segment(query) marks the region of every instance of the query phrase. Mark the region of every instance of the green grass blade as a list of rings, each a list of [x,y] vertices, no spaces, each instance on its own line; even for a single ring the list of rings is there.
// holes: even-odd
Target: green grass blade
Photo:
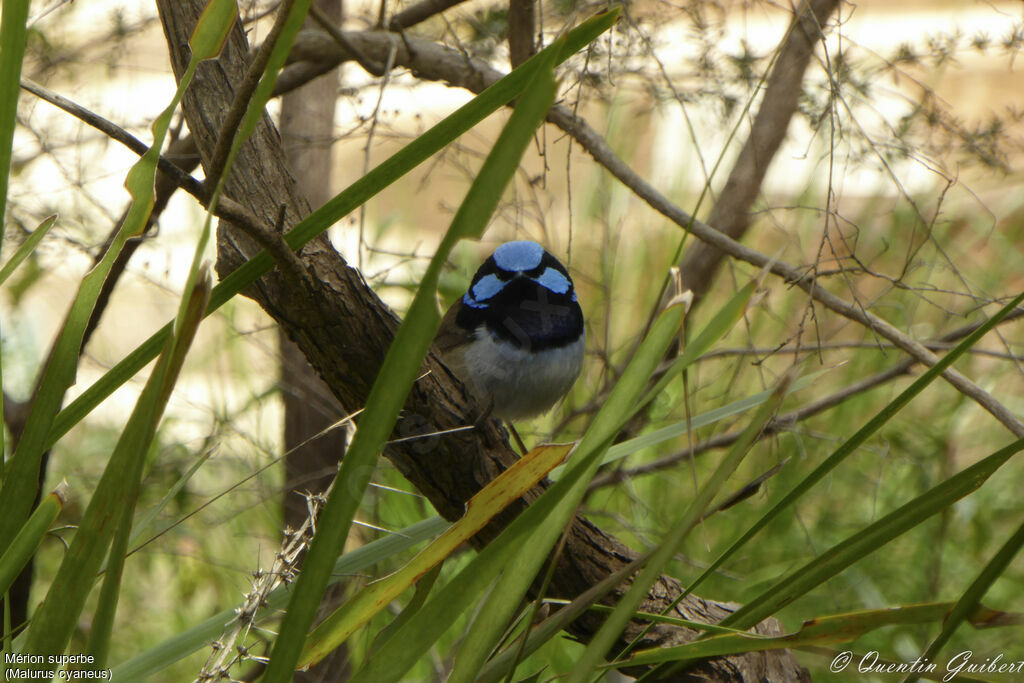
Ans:
[[[600,462],[600,457],[635,405],[672,340],[677,336],[684,314],[682,306],[676,305],[669,308],[658,318],[576,449],[567,472],[520,515],[466,567],[434,596],[352,679],[352,683],[380,683],[399,679],[497,578],[501,577],[469,632],[471,639],[460,648],[451,681],[474,677],[483,659],[493,650],[493,646],[528,586],[574,512]],[[514,564],[515,572],[501,573]]]
[[[388,641],[400,627],[416,614],[425,603],[437,582],[443,567],[443,563],[436,565],[416,581],[413,595],[402,609],[400,613],[378,633],[374,639],[368,655],[372,656],[374,651]]]
[[[27,20],[30,0],[11,0],[3,2],[0,17],[0,248],[2,244],[6,223],[6,209],[13,149],[13,140],[16,122],[22,64],[27,41]],[[0,428],[0,477],[6,474],[2,454],[6,453],[5,436]],[[0,386],[2,386],[2,361],[0,361]],[[3,408],[3,398],[0,392],[0,415]],[[6,266],[3,271],[5,276],[10,274]],[[8,601],[4,599],[4,609],[7,610]],[[5,627],[4,632],[10,633]],[[20,249],[15,256],[21,253]]]
[[[0,17],[0,233],[5,225],[5,214],[9,183],[9,176],[12,159],[12,149],[20,84],[20,77],[24,53],[27,41],[27,20],[30,0],[4,0]],[[0,247],[4,237],[0,234]]]
[[[30,622],[24,652],[49,656],[62,653],[70,640],[97,574],[116,533],[120,533],[125,547],[131,529],[118,526],[129,524],[139,490],[145,456],[150,447],[171,391],[180,371],[185,352],[191,343],[205,310],[212,284],[209,272],[205,269],[190,298],[182,302],[186,322],[167,346],[147,382],[112,453],[68,550],[46,595]],[[110,563],[102,596],[108,602],[99,606],[101,632],[89,640],[104,657],[109,644],[110,633],[101,630],[111,628],[118,594],[118,585],[124,550]]]
[[[714,634],[725,634],[732,633],[745,634],[746,631],[682,618],[670,616],[666,614],[655,614],[647,612],[635,611],[634,618],[656,623],[682,627]],[[596,612],[611,614],[615,608],[604,604],[592,604],[589,609]],[[556,599],[546,599],[545,602],[555,605],[568,603],[568,601]]]
[[[489,659],[474,678],[474,683],[496,683],[501,680],[505,680],[519,662],[553,639],[573,621],[593,606],[595,602],[612,590],[639,568],[642,562],[651,556],[647,554],[607,576],[601,581],[570,602],[556,601],[560,608],[530,631],[524,643],[516,642]]]
[[[688,341],[682,353],[675,364],[685,368],[698,358],[711,350],[715,343],[727,334],[742,317],[759,283],[758,280],[752,280],[737,291],[725,305],[721,307],[711,319],[692,340]]]
[[[188,70],[194,70],[193,66],[204,60],[214,58],[220,54],[228,37],[230,31],[238,17],[237,3],[230,0],[209,0],[194,28],[188,44],[192,54]]]
[[[890,626],[925,624],[941,620],[948,612],[953,603],[928,603],[826,616],[804,622],[799,631],[781,636],[761,636],[747,632],[715,635],[678,646],[644,650],[620,665],[647,666],[684,660],[739,654],[747,652],[822,645],[850,642],[876,629]],[[921,661],[931,661],[922,654]]]
[[[476,177],[428,267],[406,316],[398,330],[372,388],[352,442],[344,458],[331,493],[321,514],[317,532],[311,544],[273,648],[264,679],[271,683],[291,680],[308,631],[316,613],[334,561],[340,551],[381,449],[390,435],[409,390],[417,377],[440,321],[436,300],[438,278],[452,248],[460,238],[480,236],[519,164],[521,157],[554,100],[555,83],[552,71],[556,54],[553,50],[537,67],[537,71]]]
[[[23,434],[8,464],[0,494],[0,548],[8,544],[29,513],[35,494],[42,453],[54,442],[52,427],[67,389],[74,383],[80,350],[86,328],[102,286],[125,242],[144,228],[153,206],[156,163],[174,112],[200,61],[216,55],[233,19],[218,27],[201,20],[196,30],[192,47],[192,59],[171,102],[152,125],[153,145],[128,172],[124,185],[133,199],[126,217],[103,257],[83,279],[44,370]],[[231,0],[212,0],[202,18],[211,12],[210,7],[235,7]]]
[[[89,667],[101,670],[106,668],[123,573],[137,495],[137,491],[135,496],[123,508],[116,524],[116,530],[104,569],[102,586],[97,606],[92,618],[86,650],[94,658]],[[140,454],[139,460],[144,460],[144,456]]]
[[[65,504],[66,492],[66,484],[62,483],[56,490],[44,498],[11,543],[0,556],[0,595],[5,594],[38,547]]]
[[[145,456],[151,445],[147,443],[144,450],[138,451],[131,471],[121,477],[119,492],[123,503],[105,570],[101,593],[90,631],[87,650],[94,658],[90,667],[99,670],[105,669],[110,646],[124,565],[132,532],[132,523],[140,487]],[[185,356],[203,318],[212,286],[212,279],[208,267],[201,265],[202,247],[196,250],[189,278],[190,284],[183,297],[178,318],[179,324],[167,361],[167,368],[157,391],[156,409],[147,426],[151,439],[155,434],[162,414],[184,362]],[[199,239],[200,246],[206,237]]]
[[[718,625],[740,629],[748,629],[856,562],[872,553],[907,531],[976,490],[1000,467],[1024,447],[1024,437],[1003,448],[946,480],[833,547],[778,581],[768,589],[721,621]],[[693,663],[697,657],[686,657],[670,663],[668,673]]]
[[[568,455],[572,444],[538,446],[492,481],[471,498],[462,517],[400,570],[365,587],[316,627],[307,640],[299,667],[305,668],[316,663],[345,641],[348,637],[429,572],[440,565],[452,553],[481,529],[496,515],[531,488]]]
[[[147,534],[154,525],[158,515],[164,510],[168,503],[176,498],[202,465],[206,463],[216,449],[216,445],[211,445],[202,452],[199,456],[168,490],[157,504],[141,516],[133,526],[129,541],[133,543],[137,541],[143,536]],[[138,545],[133,551],[138,549]]]
[[[923,661],[934,661],[939,651],[963,622],[977,610],[984,595],[990,587],[1003,573],[1024,544],[1024,523],[1014,533],[987,564],[951,609],[943,622],[940,632],[932,641],[922,656]],[[916,676],[909,676],[904,680],[909,681],[917,680]]]
[[[560,63],[589,43],[615,23],[620,10],[616,9],[595,16],[567,33],[563,42],[555,43],[488,88],[351,185],[293,228],[284,238],[292,249],[300,248],[343,217],[407,173],[522,92],[541,59],[554,52],[556,63]],[[156,357],[172,330],[169,322],[87,389],[57,416],[47,442],[51,445],[116,390]],[[262,251],[221,281],[213,291],[207,314],[211,313],[274,267],[274,261],[266,251]]]
[[[31,254],[55,223],[57,216],[51,215],[42,221],[15,253],[0,270],[0,285],[2,285],[25,259]]]
[[[767,590],[724,619],[720,624],[737,628],[749,628],[855,562],[863,558],[918,524],[976,490],[1000,467],[1024,447],[1024,438],[1017,440],[946,480],[865,528],[789,574]]]
[[[895,399],[887,405],[873,418],[845,442],[762,516],[725,551],[709,565],[704,572],[687,587],[684,594],[692,592],[742,546],[844,460],[894,416],[956,360],[977,342],[1024,300],[1023,293],[1001,309],[919,377]]]
[[[120,683],[135,683],[156,674],[219,638],[229,622],[237,616],[236,608],[230,608],[220,612],[199,624],[136,656],[114,667],[111,680]],[[447,527],[448,523],[440,517],[433,517],[405,528],[347,553],[336,561],[332,574],[332,583],[343,580],[397,554],[434,537]],[[261,612],[262,618],[268,618],[287,605],[290,587],[283,584],[270,593]]]
[[[786,374],[776,387],[770,400],[762,405],[745,429],[704,485],[699,488],[679,521],[658,547],[651,558],[589,644],[567,679],[567,683],[584,683],[599,666],[633,616],[634,612],[647,595],[649,587],[658,579],[665,567],[677,553],[691,530],[696,526],[709,506],[755,442],[758,436],[781,404],[789,388],[791,376]]]

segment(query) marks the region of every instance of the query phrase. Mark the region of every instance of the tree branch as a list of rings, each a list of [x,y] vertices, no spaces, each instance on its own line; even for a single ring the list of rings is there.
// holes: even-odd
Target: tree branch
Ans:
[[[509,0],[508,23],[508,37],[510,65],[514,68],[523,63],[535,53],[535,44],[534,37],[536,30],[535,4],[534,0]]]

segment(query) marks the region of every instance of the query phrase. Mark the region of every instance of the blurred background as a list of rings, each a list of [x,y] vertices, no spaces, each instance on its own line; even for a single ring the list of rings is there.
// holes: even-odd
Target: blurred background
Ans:
[[[821,285],[941,351],[949,333],[981,319],[1024,287],[1024,180],[1021,176],[1024,24],[1020,2],[870,1],[838,5],[802,79],[795,112],[752,204],[744,245],[817,274]],[[287,491],[306,485],[289,480],[280,458],[295,444],[285,433],[285,396],[296,396],[330,424],[334,400],[311,380],[281,384],[282,351],[274,324],[253,302],[237,296],[203,324],[151,452],[139,510],[153,509],[176,483],[185,483],[160,510],[156,537],[128,560],[112,660],[121,661],[236,603],[279,545]],[[562,68],[560,103],[581,116],[635,172],[686,211],[708,221],[749,132],[793,14],[788,2],[631,2],[614,32]],[[461,294],[480,261],[505,239],[536,239],[570,266],[587,317],[588,351],[585,372],[564,404],[550,415],[517,427],[528,441],[577,439],[656,309],[668,271],[698,243],[620,183],[562,131],[549,123],[539,133],[484,240],[459,245],[442,282],[442,307]],[[811,302],[803,291],[769,276],[741,322],[714,351],[664,391],[632,435],[703,414],[768,389],[792,366],[813,380],[784,403],[784,414],[835,397],[835,406],[796,420],[760,441],[733,480],[734,488],[770,472],[753,497],[704,521],[672,568],[674,577],[694,577],[782,491],[787,490],[907,385],[915,373],[895,374],[867,392],[843,391],[898,364],[902,354],[870,331]],[[5,249],[13,249],[47,214],[59,215],[55,228],[0,295],[6,406],[27,401],[75,289],[128,205],[123,176],[138,157],[93,128],[23,90],[15,141]],[[1008,442],[1011,435],[992,416],[940,380],[702,587],[705,596],[743,602],[788,570]],[[156,9],[146,2],[35,2],[24,75],[147,141],[150,126],[176,88]],[[315,208],[473,96],[399,66],[382,78],[349,61],[312,83],[282,135]],[[980,490],[786,608],[779,616],[790,629],[818,615],[955,598],[1020,520],[1021,464],[1012,461]],[[330,230],[335,245],[399,315],[508,112],[498,113]],[[129,260],[82,358],[71,399],[173,317],[205,213],[194,199],[176,191]],[[639,551],[657,542],[717,458],[714,440],[746,424],[735,415],[607,466],[586,502],[583,514]],[[146,377],[144,373],[119,390],[52,450],[45,490],[65,478],[74,490],[91,491]],[[473,0],[407,30],[503,72],[509,70],[509,6]],[[1024,331],[1012,321],[982,341],[957,367],[1017,414],[1024,413]],[[430,505],[382,459],[351,548],[432,515]],[[908,662],[921,653],[935,629],[907,625],[875,631],[852,646]],[[697,331],[757,269],[727,260],[715,272],[687,326]],[[1024,661],[1018,626],[984,634],[963,627],[945,651],[984,650]],[[536,4],[536,28],[543,42],[605,6],[558,0]],[[405,7],[350,1],[323,5],[346,31],[368,30]],[[992,588],[984,603],[1003,610],[1024,611],[1024,561],[1016,560]],[[250,46],[262,42],[276,3],[239,2]],[[534,657],[550,676],[569,666],[579,646],[565,638]],[[51,538],[36,564],[33,595],[41,595],[65,547]],[[210,653],[202,650],[162,679],[188,680]],[[439,651],[415,673],[424,681],[442,676],[447,654]],[[798,657],[814,674],[824,672],[831,657],[806,652]],[[330,177],[305,163],[309,151],[326,150]],[[61,519],[71,526],[81,511],[73,501]],[[384,575],[402,561],[395,557],[372,575]],[[283,105],[274,99],[269,112],[279,121]],[[344,656],[362,658],[358,643]]]

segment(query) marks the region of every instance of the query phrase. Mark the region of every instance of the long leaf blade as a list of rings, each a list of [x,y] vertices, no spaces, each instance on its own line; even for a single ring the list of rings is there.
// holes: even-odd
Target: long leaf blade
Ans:
[[[553,487],[521,517],[532,514],[543,515],[543,521],[534,522],[536,531],[527,547],[516,555],[517,571],[502,574],[459,651],[451,679],[455,683],[471,680],[482,667],[552,546],[570,517],[603,459],[609,443],[624,422],[646,404],[660,389],[646,389],[656,366],[650,364],[660,359],[682,321],[687,306],[677,303],[664,312],[637,354],[583,438],[576,455]],[[674,364],[673,370],[678,372],[694,361],[735,324],[753,293],[756,283],[751,282],[737,293],[726,307],[719,311]],[[565,490],[558,489],[563,479],[573,478]],[[661,378],[659,385],[670,378],[671,371]]]
[[[191,298],[182,302],[182,306],[192,311],[187,317],[192,323],[182,328],[171,340],[150,376],[114,449],[68,550],[46,595],[31,621],[25,644],[25,652],[47,656],[60,654],[70,640],[99,568],[108,552],[112,540],[118,533],[126,547],[130,531],[129,526],[143,471],[144,458],[154,437],[169,396],[181,368],[181,360],[193,339],[212,286],[207,272]],[[105,659],[113,617],[124,550],[115,563],[104,587],[103,598],[107,601],[100,606],[100,631],[90,643],[97,647],[98,655]]]
[[[19,532],[12,543],[0,555],[0,596],[7,592],[21,571],[34,554],[39,545],[64,506],[66,499],[66,483],[62,483],[56,490],[44,498]]]
[[[134,683],[156,674],[214,641],[223,633],[226,624],[237,617],[237,608],[229,608],[221,611],[208,619],[137,655],[113,668],[111,680],[118,683]],[[335,564],[332,574],[332,583],[365,570],[380,561],[411,548],[441,533],[449,524],[440,517],[432,517],[367,544],[343,555]],[[261,611],[260,620],[268,618],[286,605],[290,595],[288,585],[281,585],[267,596],[266,603]]]
[[[27,42],[27,20],[30,0],[5,0],[2,4],[2,16],[0,16],[0,234],[5,222],[5,214],[12,157],[12,149],[20,85],[20,77],[24,53]],[[0,246],[2,246],[2,233],[0,235]]]
[[[1006,568],[1024,545],[1024,524],[1021,524],[996,554],[986,565],[967,589],[956,602],[943,622],[941,629],[922,655],[924,661],[934,660],[940,650],[964,621],[979,608],[981,599],[997,578],[1001,576]],[[908,676],[905,681],[917,680],[917,676]]]
[[[55,223],[57,218],[57,215],[51,215],[42,221],[32,232],[11,258],[6,262],[0,272],[0,286],[4,283],[17,268],[35,249]]]
[[[926,624],[943,619],[954,603],[928,603],[832,615],[806,621],[798,631],[778,636],[762,636],[746,632],[719,634],[677,646],[639,651],[626,662],[620,662],[619,666],[648,666],[681,660],[739,654],[747,652],[832,644],[852,641],[876,629],[896,625]],[[920,660],[931,661],[922,654]]]
[[[676,554],[689,533],[700,520],[716,495],[753,445],[757,437],[782,403],[791,382],[791,375],[785,375],[773,392],[771,400],[763,404],[705,484],[699,488],[679,521],[657,549],[650,560],[632,584],[591,642],[567,679],[568,683],[583,683],[599,665],[632,617],[635,610],[646,596],[649,588],[660,576],[664,568]]]
[[[859,559],[876,550],[926,519],[976,490],[998,469],[1024,447],[1024,438],[1015,441],[929,490],[828,550],[780,580],[776,584],[721,621],[721,625],[743,628],[752,626]]]

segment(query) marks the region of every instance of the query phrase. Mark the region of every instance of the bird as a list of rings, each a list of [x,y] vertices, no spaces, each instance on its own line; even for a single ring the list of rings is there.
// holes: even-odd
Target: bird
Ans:
[[[567,394],[582,370],[586,335],[583,315],[572,279],[564,265],[535,241],[521,240],[502,243],[482,264],[476,272],[466,293],[454,302],[442,318],[435,341],[443,362],[462,380],[483,410],[483,417],[496,417],[507,423],[545,413]]]

